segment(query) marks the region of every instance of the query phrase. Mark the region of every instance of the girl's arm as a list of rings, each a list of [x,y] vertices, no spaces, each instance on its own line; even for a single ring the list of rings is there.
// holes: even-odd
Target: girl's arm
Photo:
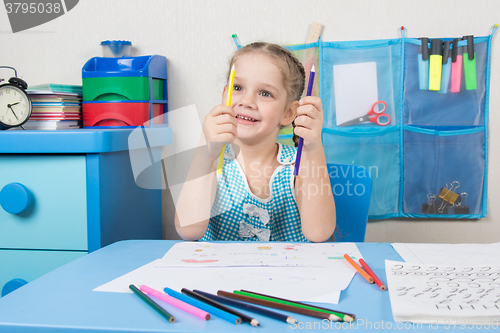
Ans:
[[[302,232],[307,239],[312,242],[322,242],[328,240],[334,232],[336,224],[336,215],[335,204],[333,196],[322,143],[321,140],[321,133],[323,121],[323,116],[321,100],[317,97],[305,97],[300,102],[300,106],[297,110],[297,117],[295,121],[296,126],[294,130],[295,134],[303,138],[303,147],[299,171],[298,175],[295,180],[295,194],[297,203],[301,218]]]
[[[233,142],[237,134],[236,128],[237,124],[233,114],[232,108],[223,105],[219,105],[212,109],[206,117],[203,126],[203,136],[192,160],[186,181],[182,185],[176,205],[175,222],[176,229],[180,237],[186,240],[198,240],[205,234],[210,219],[210,215],[216,192],[217,186],[216,173],[219,154],[224,144]]]

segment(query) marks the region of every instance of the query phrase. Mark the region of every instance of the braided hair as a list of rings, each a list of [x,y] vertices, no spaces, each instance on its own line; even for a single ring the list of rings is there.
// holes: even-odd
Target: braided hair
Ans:
[[[275,64],[282,73],[283,80],[283,84],[287,91],[288,95],[288,102],[296,101],[300,100],[304,90],[306,76],[304,68],[301,62],[287,49],[276,44],[261,42],[254,42],[243,47],[236,51],[230,61],[229,68],[243,55],[251,53],[260,53],[268,56],[274,60]],[[298,138],[294,133],[293,140],[297,146],[298,142]],[[295,128],[295,122],[291,123]]]

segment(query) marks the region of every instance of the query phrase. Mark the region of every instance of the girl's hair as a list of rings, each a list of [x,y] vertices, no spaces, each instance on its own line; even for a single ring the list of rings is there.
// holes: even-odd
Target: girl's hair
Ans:
[[[236,51],[231,59],[229,68],[242,56],[246,54],[257,53],[266,55],[273,59],[276,65],[282,73],[284,86],[287,90],[289,102],[300,100],[305,87],[305,79],[306,77],[304,68],[300,61],[288,50],[276,44],[261,42],[254,42],[243,47]],[[299,138],[294,135],[294,142],[297,144]]]

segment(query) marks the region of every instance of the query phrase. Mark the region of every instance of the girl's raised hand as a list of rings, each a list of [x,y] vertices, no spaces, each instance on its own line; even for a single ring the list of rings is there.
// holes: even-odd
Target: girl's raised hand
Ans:
[[[322,103],[320,98],[315,96],[309,96],[302,98],[299,102],[299,106],[297,109],[297,117],[295,120],[295,125],[294,133],[303,139],[303,149],[311,151],[322,147],[321,134],[323,123],[323,116]]]
[[[203,132],[210,151],[211,157],[216,159],[222,147],[225,143],[231,143],[237,138],[237,122],[233,108],[222,104],[214,107],[207,115],[204,120],[203,127]]]

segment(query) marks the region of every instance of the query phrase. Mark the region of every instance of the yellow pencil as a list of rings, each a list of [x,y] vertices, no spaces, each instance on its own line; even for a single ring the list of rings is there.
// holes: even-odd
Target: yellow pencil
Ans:
[[[235,72],[235,68],[234,63],[231,69],[227,93],[227,99],[226,104],[227,106],[231,106],[232,95],[234,84]],[[224,157],[225,148],[225,144],[224,144],[220,152],[218,164],[218,170],[217,172],[219,175],[222,174],[223,161]]]

